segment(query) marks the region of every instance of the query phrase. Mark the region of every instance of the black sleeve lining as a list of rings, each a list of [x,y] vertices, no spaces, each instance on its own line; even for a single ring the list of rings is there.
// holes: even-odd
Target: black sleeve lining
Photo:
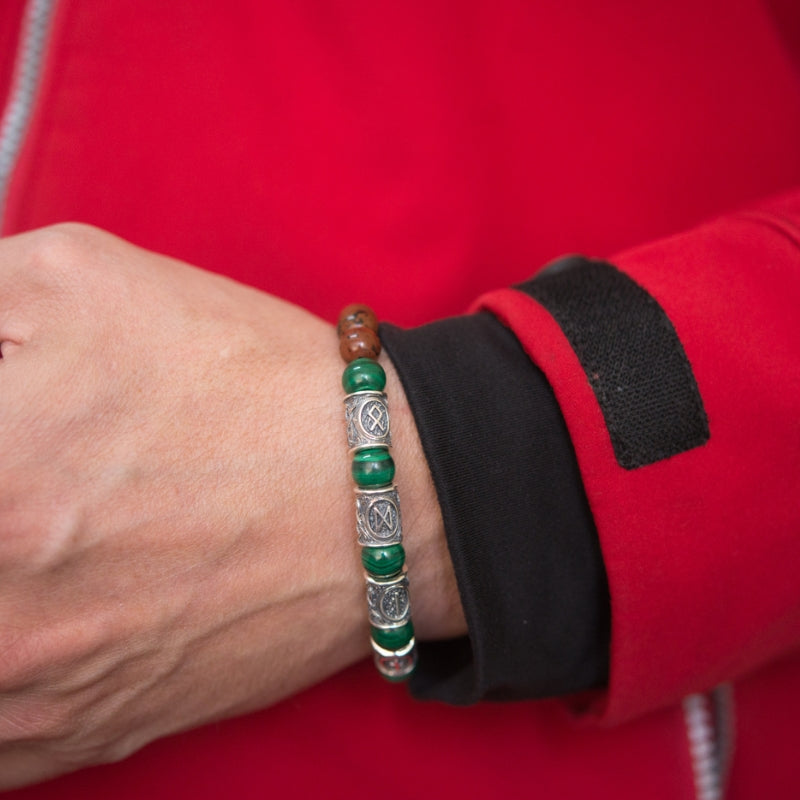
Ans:
[[[437,491],[469,630],[469,639],[421,644],[420,667],[411,684],[415,696],[457,704],[563,695],[601,686],[607,682],[610,609],[607,582],[596,532],[565,423],[548,381],[525,353],[513,333],[487,312],[444,320],[409,331],[384,324],[380,335],[404,385]]]

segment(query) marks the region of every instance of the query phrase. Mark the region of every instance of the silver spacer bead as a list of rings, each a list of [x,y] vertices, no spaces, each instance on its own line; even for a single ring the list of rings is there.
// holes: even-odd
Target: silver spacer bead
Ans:
[[[372,489],[356,489],[356,523],[358,542],[361,546],[385,546],[402,543],[402,526],[398,493],[395,485],[388,488]]]
[[[417,662],[417,653],[414,637],[406,646],[396,651],[390,651],[383,648],[371,639],[374,655],[374,662],[378,670],[382,675],[391,680],[401,680],[407,678],[415,669]]]
[[[383,392],[369,391],[351,393],[344,398],[347,436],[349,449],[354,450],[377,446],[391,446],[390,423],[386,396]]]
[[[367,574],[366,579],[367,601],[370,624],[376,628],[387,629],[397,628],[406,624],[411,618],[407,575],[405,570],[399,575],[385,580],[377,579]]]

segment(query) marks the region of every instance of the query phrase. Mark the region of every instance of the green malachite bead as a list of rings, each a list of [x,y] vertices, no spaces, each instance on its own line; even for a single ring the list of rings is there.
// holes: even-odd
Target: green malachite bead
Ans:
[[[382,366],[372,359],[366,358],[358,358],[347,365],[342,376],[342,386],[347,394],[365,390],[383,391],[386,383],[386,376]]]
[[[413,623],[410,621],[401,627],[389,629],[381,629],[374,627],[371,628],[371,634],[374,641],[379,645],[387,650],[395,651],[401,649],[410,642],[414,635]]]
[[[401,572],[405,559],[405,552],[403,546],[398,544],[382,547],[363,547],[361,554],[362,563],[366,571],[374,577],[389,577]]]
[[[395,466],[391,456],[386,448],[368,448],[355,453],[351,468],[352,477],[359,487],[378,487],[391,484],[395,474]]]

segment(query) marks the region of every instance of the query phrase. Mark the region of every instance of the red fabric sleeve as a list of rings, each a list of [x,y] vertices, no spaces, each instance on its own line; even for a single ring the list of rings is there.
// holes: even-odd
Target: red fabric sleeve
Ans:
[[[612,609],[610,690],[594,708],[605,720],[618,721],[677,701],[688,693],[741,677],[800,646],[800,448],[800,334],[796,323],[800,299],[800,195],[799,191],[755,210],[724,217],[687,233],[620,254],[611,261],[659,302],[674,326],[692,366],[709,421],[710,438],[707,444],[639,469],[625,470],[615,460],[604,418],[579,361],[555,320],[535,300],[512,289],[486,294],[480,302],[513,328],[526,350],[550,379],[572,437],[591,508],[596,520],[609,579]]]

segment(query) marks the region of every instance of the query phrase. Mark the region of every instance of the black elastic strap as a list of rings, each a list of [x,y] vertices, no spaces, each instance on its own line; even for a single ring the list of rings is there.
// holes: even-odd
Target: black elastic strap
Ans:
[[[653,297],[629,277],[606,262],[572,256],[556,261],[533,279],[515,287],[531,296],[550,312],[563,331],[580,361],[602,411],[618,464],[629,470],[649,465],[704,444],[710,437],[707,417],[691,366],[676,332],[666,313]]]

